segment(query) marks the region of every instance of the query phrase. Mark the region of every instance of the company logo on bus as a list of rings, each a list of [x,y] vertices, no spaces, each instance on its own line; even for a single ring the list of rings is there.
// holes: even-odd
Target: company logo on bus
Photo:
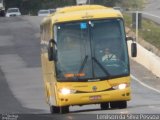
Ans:
[[[92,88],[93,91],[96,91],[97,89],[96,85],[95,87],[94,85]]]

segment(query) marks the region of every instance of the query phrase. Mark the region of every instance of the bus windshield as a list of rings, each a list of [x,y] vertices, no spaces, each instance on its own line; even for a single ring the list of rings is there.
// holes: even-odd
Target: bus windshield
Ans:
[[[129,69],[128,54],[127,47],[125,39],[125,34],[124,29],[123,20],[119,19],[105,19],[101,20],[97,20],[81,21],[76,22],[60,23],[54,26],[55,41],[57,42],[57,60],[55,64],[56,68],[56,74],[58,81],[77,81],[82,82],[80,81],[99,80],[106,80],[106,79],[129,75]]]

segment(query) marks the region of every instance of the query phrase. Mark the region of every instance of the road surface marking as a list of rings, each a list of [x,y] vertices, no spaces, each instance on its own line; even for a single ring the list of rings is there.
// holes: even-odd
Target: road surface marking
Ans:
[[[152,14],[144,12],[140,12],[140,13],[154,17],[159,18],[160,20],[160,16],[159,16]]]
[[[132,74],[131,77],[132,78],[136,81],[138,82],[145,87],[147,87],[147,88],[157,92],[160,93],[160,90],[158,90],[144,83],[134,76]]]

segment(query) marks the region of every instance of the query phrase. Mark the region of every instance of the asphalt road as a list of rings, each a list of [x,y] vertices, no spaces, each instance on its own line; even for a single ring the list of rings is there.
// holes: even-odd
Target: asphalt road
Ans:
[[[148,0],[148,1],[145,8],[144,8],[143,12],[144,12],[143,16],[154,21],[155,21],[155,22],[160,24],[160,0]]]
[[[148,1],[144,10],[150,12],[152,14],[154,14],[160,16],[160,11],[159,13],[160,7],[160,1],[158,0],[148,0]]]
[[[37,119],[41,118],[50,119],[54,118],[59,119],[66,119],[70,120],[79,119],[79,120],[84,119],[97,119],[97,116],[94,114],[112,114],[119,113],[117,114],[148,113],[160,113],[160,79],[155,76],[149,71],[142,66],[132,61],[131,62],[131,73],[134,79],[132,79],[132,100],[128,102],[128,109],[118,109],[100,110],[99,105],[89,105],[80,107],[76,106],[70,107],[71,113],[64,115],[49,115],[49,107],[45,104],[44,92],[40,60],[40,48],[39,29],[39,25],[42,18],[38,17],[30,17],[24,16],[22,17],[4,18],[0,18],[0,113],[28,114],[32,114],[37,115],[36,117]],[[157,91],[153,90],[154,87]],[[28,115],[28,117],[34,117]]]

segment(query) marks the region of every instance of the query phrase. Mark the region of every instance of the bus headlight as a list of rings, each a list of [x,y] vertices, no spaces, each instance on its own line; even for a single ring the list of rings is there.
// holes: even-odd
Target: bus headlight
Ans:
[[[62,88],[60,91],[61,94],[65,95],[72,94],[76,92],[76,90],[66,89],[68,88]]]
[[[120,84],[116,86],[113,86],[113,89],[117,90],[118,89],[122,90],[128,87],[129,85],[130,84],[122,83],[124,84]]]

